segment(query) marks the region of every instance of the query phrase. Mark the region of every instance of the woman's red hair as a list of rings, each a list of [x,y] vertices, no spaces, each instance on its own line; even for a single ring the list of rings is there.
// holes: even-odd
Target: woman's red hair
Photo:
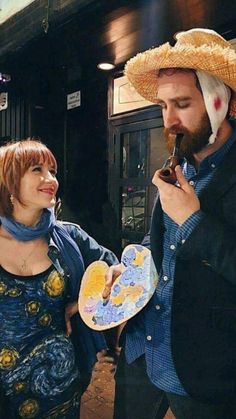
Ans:
[[[39,141],[28,138],[20,141],[7,143],[7,144],[0,147],[0,216],[10,217],[13,209],[10,199],[11,194],[20,201],[19,193],[20,191],[20,182],[22,177],[29,168],[34,165],[47,163],[50,166],[56,170],[57,168],[57,163],[55,158],[51,151],[44,144]]]

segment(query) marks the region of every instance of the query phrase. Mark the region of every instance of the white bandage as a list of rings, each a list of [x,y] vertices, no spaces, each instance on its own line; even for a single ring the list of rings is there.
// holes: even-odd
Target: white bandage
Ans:
[[[208,114],[212,130],[212,134],[209,138],[209,143],[212,144],[215,140],[220,126],[226,116],[228,111],[231,94],[230,88],[228,87],[222,82],[217,78],[208,74],[201,70],[196,70],[196,74],[198,78],[202,91],[204,101],[207,113]]]

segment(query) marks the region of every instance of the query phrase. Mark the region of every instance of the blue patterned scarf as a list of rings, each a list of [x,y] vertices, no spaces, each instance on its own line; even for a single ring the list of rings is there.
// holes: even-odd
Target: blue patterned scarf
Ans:
[[[78,278],[82,277],[84,270],[84,262],[80,251],[76,243],[70,236],[62,224],[58,223],[56,220],[53,209],[44,209],[40,220],[35,227],[26,226],[12,219],[13,218],[0,217],[0,221],[3,226],[16,240],[29,241],[42,237],[50,233],[53,240],[60,250],[64,261],[70,271],[72,278],[72,284],[78,284]],[[72,295],[78,293],[78,286],[77,289],[72,289]]]

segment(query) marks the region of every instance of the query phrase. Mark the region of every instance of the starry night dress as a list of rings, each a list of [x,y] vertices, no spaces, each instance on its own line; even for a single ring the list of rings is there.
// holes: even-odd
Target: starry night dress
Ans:
[[[77,418],[81,393],[80,388],[80,375],[76,364],[74,347],[70,339],[65,334],[65,328],[64,311],[67,293],[67,277],[62,277],[53,265],[42,273],[32,276],[20,276],[8,273],[0,266],[0,382],[1,406],[7,419],[24,418],[36,418],[40,419],[49,418],[71,419]]]

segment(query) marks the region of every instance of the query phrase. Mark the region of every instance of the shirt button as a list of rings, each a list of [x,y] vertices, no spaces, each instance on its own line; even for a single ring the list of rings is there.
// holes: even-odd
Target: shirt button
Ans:
[[[214,168],[216,167],[214,163],[212,163],[211,166],[211,168],[215,169]]]
[[[184,244],[185,243],[185,239],[182,239],[181,243]]]
[[[168,276],[165,275],[163,278],[164,281],[168,281],[169,277],[168,279]]]
[[[149,335],[145,338],[149,341],[153,340],[152,339],[152,336]]]
[[[170,244],[170,248],[171,250],[175,250],[176,246],[175,248],[175,245],[172,244],[171,246]]]
[[[194,186],[195,182],[192,180],[188,182],[190,183],[189,184],[192,186]]]
[[[156,307],[155,305],[156,310],[160,310],[161,308],[161,306],[157,304]]]

